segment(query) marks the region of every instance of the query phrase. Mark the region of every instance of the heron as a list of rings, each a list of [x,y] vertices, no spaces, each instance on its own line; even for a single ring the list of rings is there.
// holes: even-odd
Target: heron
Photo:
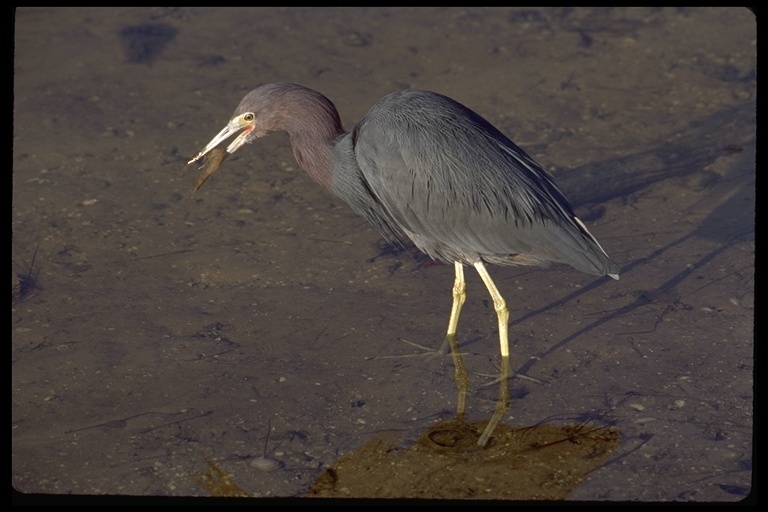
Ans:
[[[376,103],[352,130],[346,133],[335,105],[322,93],[295,83],[280,82],[258,86],[243,97],[226,126],[189,162],[188,166],[204,161],[205,169],[195,188],[199,188],[224,160],[244,145],[275,131],[287,132],[296,161],[311,178],[369,222],[391,244],[409,240],[430,258],[455,266],[451,310],[443,347],[449,347],[454,360],[458,419],[463,422],[469,378],[457,342],[458,321],[466,296],[464,266],[474,266],[491,296],[497,316],[501,359],[500,389],[494,412],[476,443],[482,448],[487,444],[496,425],[509,409],[509,310],[485,265],[546,266],[553,263],[564,264],[591,275],[619,278],[619,268],[577,216],[549,173],[486,119],[452,98],[431,91],[407,90],[391,93]],[[217,147],[237,134],[224,151]]]

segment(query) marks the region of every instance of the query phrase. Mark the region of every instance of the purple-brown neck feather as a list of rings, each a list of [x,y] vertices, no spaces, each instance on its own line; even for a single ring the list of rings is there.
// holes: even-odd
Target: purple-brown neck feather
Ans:
[[[245,97],[238,110],[255,112],[258,124],[265,132],[276,131],[285,131],[289,135],[295,157],[300,166],[317,182],[327,189],[331,186],[333,167],[333,149],[336,139],[344,132],[338,112],[330,100],[318,92],[295,84],[285,83],[278,83],[258,88]]]

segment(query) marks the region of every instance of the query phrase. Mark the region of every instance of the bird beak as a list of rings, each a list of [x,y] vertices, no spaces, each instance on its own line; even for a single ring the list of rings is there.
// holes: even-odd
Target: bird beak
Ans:
[[[214,148],[237,132],[242,131],[242,133],[230,143],[226,150],[228,154],[232,154],[244,144],[247,142],[247,136],[254,128],[254,121],[245,121],[240,115],[230,120],[226,127],[209,142],[188,164],[191,164],[199,160]]]

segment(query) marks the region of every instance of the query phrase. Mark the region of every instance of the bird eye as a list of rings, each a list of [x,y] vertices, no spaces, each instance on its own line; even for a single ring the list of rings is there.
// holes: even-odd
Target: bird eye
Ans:
[[[250,122],[254,120],[255,116],[253,113],[247,113],[243,115],[243,120],[247,122]]]

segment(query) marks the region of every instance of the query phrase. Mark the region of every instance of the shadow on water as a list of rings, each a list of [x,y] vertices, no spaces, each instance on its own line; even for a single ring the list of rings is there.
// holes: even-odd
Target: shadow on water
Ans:
[[[714,114],[673,144],[613,160],[589,164],[558,175],[557,182],[575,208],[596,204],[601,204],[616,198],[628,200],[635,193],[662,181],[704,172],[703,168],[729,153],[738,152],[737,145],[746,145],[753,141],[755,126],[754,104],[744,104],[739,108]],[[723,133],[728,133],[731,138],[724,140]],[[707,176],[715,180],[716,176]]]
[[[621,265],[622,275],[643,268],[670,250],[698,237],[718,242],[719,246],[690,264],[677,274],[650,292],[638,294],[637,299],[574,332],[539,355],[543,357],[559,349],[580,336],[652,302],[659,296],[668,296],[684,281],[734,245],[754,239],[755,176],[754,169],[755,141],[750,139],[754,131],[754,116],[749,104],[742,108],[725,113],[719,113],[701,124],[699,129],[687,135],[682,143],[612,161],[581,167],[558,178],[558,182],[576,205],[600,204],[616,198],[627,200],[635,193],[669,179],[677,179],[699,173],[706,173],[708,177],[704,186],[710,190],[699,204],[718,205],[701,223],[681,237],[636,260]],[[612,280],[606,277],[595,281],[555,301],[511,320],[510,326],[516,325],[573,301]],[[723,177],[702,169],[724,157],[744,159],[733,163]],[[519,368],[518,373],[527,374],[539,359],[531,359]],[[728,140],[721,140],[724,127],[733,137]],[[472,344],[480,339],[474,339],[462,345]]]

